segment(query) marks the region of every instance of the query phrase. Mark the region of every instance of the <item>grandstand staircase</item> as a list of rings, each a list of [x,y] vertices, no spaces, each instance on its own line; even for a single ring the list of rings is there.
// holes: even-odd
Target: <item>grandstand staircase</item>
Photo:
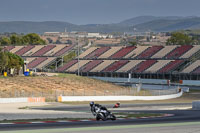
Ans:
[[[46,64],[43,68],[44,69],[49,69],[47,68],[56,62],[58,58],[56,58],[54,59],[50,62]]]

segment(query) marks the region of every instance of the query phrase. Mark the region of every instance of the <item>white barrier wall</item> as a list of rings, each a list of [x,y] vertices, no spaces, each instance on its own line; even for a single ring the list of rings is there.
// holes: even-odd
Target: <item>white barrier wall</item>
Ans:
[[[58,99],[59,102],[63,102],[68,101],[68,102],[75,101],[124,101],[141,100],[163,100],[177,98],[181,96],[182,96],[183,92],[181,91],[180,93],[176,94],[169,95],[157,96],[59,96]]]
[[[200,110],[200,101],[193,101],[192,104],[192,109],[199,110]]]
[[[0,103],[32,103],[35,102],[33,103],[38,102],[45,102],[45,98],[43,97],[28,97],[24,98],[0,98]]]

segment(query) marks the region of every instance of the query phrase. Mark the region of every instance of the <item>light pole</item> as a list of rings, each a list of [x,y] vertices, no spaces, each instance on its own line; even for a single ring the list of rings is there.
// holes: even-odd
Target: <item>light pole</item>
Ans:
[[[80,69],[79,64],[79,39],[77,37],[77,47],[78,53],[77,51],[78,57],[78,77],[80,72],[79,67]]]

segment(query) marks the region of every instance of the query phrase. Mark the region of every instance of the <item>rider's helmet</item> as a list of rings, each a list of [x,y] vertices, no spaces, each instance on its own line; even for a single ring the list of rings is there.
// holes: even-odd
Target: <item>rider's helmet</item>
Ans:
[[[94,104],[93,100],[91,103],[90,101],[90,103],[91,108]]]

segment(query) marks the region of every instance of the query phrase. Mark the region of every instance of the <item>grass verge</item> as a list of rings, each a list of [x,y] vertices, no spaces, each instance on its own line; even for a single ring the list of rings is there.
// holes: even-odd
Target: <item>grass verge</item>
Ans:
[[[130,112],[126,113],[112,113],[115,114],[117,118],[131,118],[144,117],[151,117],[162,116],[162,114],[147,113],[135,113]]]

